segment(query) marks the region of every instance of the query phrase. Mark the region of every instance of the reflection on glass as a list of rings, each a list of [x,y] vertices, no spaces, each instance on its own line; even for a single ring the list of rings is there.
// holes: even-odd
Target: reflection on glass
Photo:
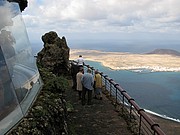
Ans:
[[[40,83],[39,78],[39,73],[37,68],[35,59],[32,54],[32,52],[24,23],[22,19],[21,13],[18,4],[13,2],[9,3],[9,2],[0,0],[0,134],[4,132],[14,125],[15,125],[18,120],[23,117],[29,107],[33,101],[42,84]],[[4,122],[9,122],[6,127]],[[13,118],[12,117],[16,117],[17,119]],[[17,114],[18,111],[18,116]]]
[[[13,87],[12,83],[8,70],[7,65],[6,67],[4,56],[2,54],[2,50],[0,46],[0,119],[1,121],[3,117],[4,117],[16,107],[18,103],[15,97],[14,87]]]

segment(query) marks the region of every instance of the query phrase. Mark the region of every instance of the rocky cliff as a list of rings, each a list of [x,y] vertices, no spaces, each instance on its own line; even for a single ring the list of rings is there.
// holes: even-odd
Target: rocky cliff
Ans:
[[[67,45],[65,37],[59,38],[56,32],[51,31],[47,33],[42,36],[42,40],[44,44],[44,48],[38,53],[37,60],[38,68],[42,79],[44,83],[43,87],[38,96],[36,100],[32,106],[28,111],[27,115],[22,119],[20,123],[9,132],[8,135],[30,135],[34,134],[41,135],[57,135],[68,134],[67,119],[67,114],[68,107],[65,98],[64,94],[70,87],[67,79],[69,74],[68,70],[69,70],[68,66],[69,60],[69,48]]]
[[[53,31],[50,31],[42,36],[42,40],[44,44],[44,48],[39,52],[37,58],[37,62],[41,67],[45,67],[46,68],[51,72],[57,75],[66,74],[68,74],[68,70],[69,70],[68,66],[69,60],[69,50],[70,50],[67,44],[65,37],[59,38],[61,37],[58,37],[57,33]]]

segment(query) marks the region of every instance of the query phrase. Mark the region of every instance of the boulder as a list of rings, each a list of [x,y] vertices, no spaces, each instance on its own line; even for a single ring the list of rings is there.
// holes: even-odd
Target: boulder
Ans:
[[[57,33],[53,31],[50,31],[42,36],[42,40],[44,44],[44,48],[38,53],[37,60],[38,65],[39,65],[42,67],[46,68],[51,72],[52,72],[57,75],[66,74],[68,74],[69,70],[69,50],[70,50],[67,44],[65,37],[59,38],[61,37],[58,37]]]

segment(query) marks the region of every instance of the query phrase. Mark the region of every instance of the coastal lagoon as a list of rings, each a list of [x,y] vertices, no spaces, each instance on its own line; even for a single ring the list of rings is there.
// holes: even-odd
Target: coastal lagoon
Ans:
[[[147,111],[165,118],[171,119],[180,122],[180,72],[151,72],[145,69],[133,70],[113,70],[109,68],[103,66],[101,63],[97,62],[90,61],[86,61],[86,64],[88,64],[92,66],[105,74],[106,74],[116,82],[119,83],[122,88],[125,89],[130,96],[135,99],[135,101],[139,104],[141,108],[145,109]]]

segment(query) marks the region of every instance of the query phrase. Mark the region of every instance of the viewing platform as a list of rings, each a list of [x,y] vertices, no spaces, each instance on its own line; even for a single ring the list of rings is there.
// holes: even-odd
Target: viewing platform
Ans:
[[[110,100],[107,102],[111,103],[112,107],[111,109],[115,111],[119,117],[115,117],[120,120],[119,123],[120,128],[123,127],[123,129],[129,129],[127,133],[136,134],[141,135],[139,134],[148,135],[173,135],[180,134],[180,126],[179,122],[174,121],[157,116],[153,114],[148,113],[145,109],[141,108],[136,102],[136,99],[133,99],[126,91],[126,90],[121,87],[120,84],[116,83],[112,78],[108,77],[108,75],[103,73],[104,72],[98,71],[101,75],[103,84],[103,91],[105,99]],[[101,112],[102,112],[104,108],[106,110],[103,112],[108,112],[106,107],[108,103],[103,102],[100,100],[101,101],[96,101],[96,99],[93,99],[94,103],[93,104],[94,106],[98,106],[102,109]],[[92,69],[93,73],[91,74],[94,74],[95,68],[89,65],[85,64],[84,67],[85,72],[88,68]],[[77,105],[81,103],[79,102],[75,102],[75,111]],[[115,116],[113,115],[116,113],[109,113],[107,116],[111,117],[111,115]],[[94,108],[91,112],[99,111]],[[80,113],[84,111],[82,108],[83,111],[77,111]],[[87,117],[91,117],[91,115],[87,115]],[[108,117],[104,117],[104,119],[108,119]],[[92,107],[89,108],[93,108],[93,105]],[[73,96],[76,97],[78,96]],[[124,122],[125,119],[125,124]]]
[[[102,100],[94,99],[92,101],[92,105],[88,105],[82,106],[81,100],[79,100],[78,95],[78,91],[72,90],[66,91],[67,100],[73,107],[72,113],[69,114],[68,119],[68,124],[70,127],[70,133],[68,134],[79,135],[132,135],[132,134],[126,122],[119,112],[114,106],[112,101],[108,99],[108,94],[103,91],[103,98]]]

